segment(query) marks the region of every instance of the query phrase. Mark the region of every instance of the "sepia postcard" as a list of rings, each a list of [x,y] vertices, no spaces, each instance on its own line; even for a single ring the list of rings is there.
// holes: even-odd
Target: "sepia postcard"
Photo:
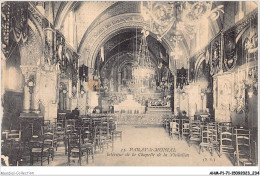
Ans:
[[[142,174],[183,174],[192,175],[196,174],[217,175],[259,175],[258,160],[258,7],[258,1],[1,1],[1,170],[1,175],[79,174],[78,175],[118,173],[123,174],[140,174],[136,167],[126,168],[124,166],[142,166]],[[109,166],[101,173],[101,166]],[[161,166],[176,166],[166,168]]]

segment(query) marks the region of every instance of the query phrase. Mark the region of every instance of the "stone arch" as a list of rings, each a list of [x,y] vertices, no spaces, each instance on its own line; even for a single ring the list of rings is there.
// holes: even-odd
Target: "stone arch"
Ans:
[[[148,30],[150,29],[149,24],[144,21],[142,16],[140,15],[142,14],[134,13],[125,13],[127,14],[123,14],[112,17],[101,23],[95,27],[90,31],[87,31],[87,34],[85,34],[82,40],[78,49],[78,53],[82,56],[87,56],[87,65],[92,68],[94,68],[95,61],[98,50],[105,41],[106,41],[114,35],[121,30],[129,28],[144,28]],[[168,39],[164,38],[163,38],[161,43],[169,52],[173,52],[173,47],[171,43]],[[185,48],[186,54],[188,53],[188,48]],[[151,33],[151,36],[154,36],[156,38],[154,34]]]
[[[55,19],[54,23],[55,29],[60,29],[66,17],[71,10],[75,7],[78,2],[79,1],[69,1],[67,2],[62,2],[62,4],[60,6]]]
[[[205,52],[204,52],[199,55],[197,60],[195,64],[195,80],[196,80],[199,68],[203,61],[206,60]]]
[[[40,24],[35,18],[31,17],[28,20],[28,28],[29,26],[28,38],[26,42],[21,44],[19,44],[19,48],[21,59],[21,65],[38,65],[42,59],[44,48],[45,43],[44,42],[44,33]],[[28,46],[31,45],[30,47]]]

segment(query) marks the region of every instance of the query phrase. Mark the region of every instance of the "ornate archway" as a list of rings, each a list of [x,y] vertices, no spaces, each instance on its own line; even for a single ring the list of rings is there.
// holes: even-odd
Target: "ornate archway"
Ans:
[[[98,52],[103,43],[104,43],[112,37],[117,34],[121,31],[125,29],[132,28],[143,28],[149,30],[149,24],[144,21],[142,16],[140,15],[142,14],[132,13],[127,13],[119,15],[110,18],[96,26],[90,31],[87,31],[87,32],[82,39],[78,49],[78,53],[83,57],[85,56],[88,58],[81,58],[87,60],[87,65],[92,68],[94,68],[95,60]],[[173,47],[171,43],[167,38],[163,38],[161,44],[167,49],[169,53],[173,51]],[[188,49],[187,45],[183,43],[181,47],[185,48],[185,53],[187,57],[188,55]],[[150,34],[155,38],[156,38],[154,34]]]

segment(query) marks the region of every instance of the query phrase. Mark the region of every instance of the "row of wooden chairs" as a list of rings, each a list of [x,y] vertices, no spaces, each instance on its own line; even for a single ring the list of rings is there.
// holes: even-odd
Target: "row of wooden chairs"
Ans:
[[[88,118],[75,120],[73,119],[59,119],[52,123],[46,119],[41,126],[41,131],[36,134],[32,133],[29,142],[22,141],[22,130],[7,130],[2,132],[1,143],[2,150],[2,154],[8,158],[10,158],[6,165],[22,165],[20,161],[25,160],[31,164],[29,165],[34,165],[35,160],[40,161],[41,166],[46,159],[49,165],[50,159],[54,160],[55,150],[56,152],[62,143],[65,147],[65,153],[68,157],[69,165],[71,160],[75,155],[75,136],[79,136],[78,140],[80,145],[80,150],[83,154],[87,156],[87,164],[90,157],[94,163],[94,155],[97,148],[98,148],[103,152],[105,148],[111,147],[113,150],[114,139],[118,138],[122,139],[122,132],[116,130],[116,124],[114,120],[106,117],[102,118]]]
[[[257,162],[257,151],[254,152],[254,158],[252,158],[252,143],[256,146],[256,142],[251,140],[252,135],[251,130],[243,127],[234,127],[231,122],[222,122],[218,123],[214,122],[203,122],[197,120],[175,119],[173,118],[165,120],[164,125],[166,130],[169,134],[171,138],[176,135],[178,139],[182,139],[185,137],[190,147],[193,144],[197,144],[199,149],[198,151],[199,153],[207,149],[212,156],[215,150],[221,158],[223,153],[229,154],[234,160],[234,165],[255,165]]]
[[[10,165],[15,166],[19,165],[19,163],[21,156],[22,145],[21,144],[21,131],[19,130],[4,130],[6,131],[2,131],[1,140],[1,155],[5,156],[7,159],[5,165]]]
[[[70,119],[63,121],[56,121],[55,125],[57,140],[57,147],[61,141],[65,144],[65,154],[68,155],[68,163],[70,164],[71,157],[77,157],[80,165],[81,163],[81,159],[84,154],[87,160],[86,159],[87,164],[90,156],[94,163],[94,155],[97,148],[102,152],[103,152],[105,148],[113,148],[115,138],[120,137],[122,140],[122,132],[116,130],[115,122],[111,119],[107,117],[103,117],[101,118],[81,118],[77,120]],[[73,144],[77,142],[77,145]]]

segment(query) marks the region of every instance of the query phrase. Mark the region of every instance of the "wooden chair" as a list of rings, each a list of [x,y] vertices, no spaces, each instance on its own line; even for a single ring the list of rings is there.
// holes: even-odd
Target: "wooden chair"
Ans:
[[[70,134],[72,132],[76,130],[76,121],[73,119],[67,119],[65,122],[65,134]]]
[[[190,125],[189,120],[184,119],[180,120],[182,121],[182,128],[181,139],[183,139],[183,137],[188,137],[190,133],[189,130],[190,132]]]
[[[168,134],[169,134],[170,128],[170,118],[167,118],[165,121],[165,129]]]
[[[232,127],[232,122],[219,122],[217,123],[218,135],[220,133],[222,129],[221,128],[225,127],[230,128],[228,127]]]
[[[190,130],[188,145],[191,146],[193,142],[194,143],[200,143],[201,141],[201,125],[200,121],[194,120],[196,121],[190,121],[190,126],[189,124]]]
[[[73,119],[67,119],[65,122],[65,132],[64,139],[65,151],[65,155],[67,154],[68,150],[68,140],[70,139],[68,139],[70,135],[74,132],[75,132],[76,128],[75,127],[75,120]]]
[[[40,157],[41,166],[43,165],[43,161],[44,157],[46,157],[49,165],[49,158],[50,154],[49,152],[49,148],[44,146],[44,141],[42,137],[33,137],[29,144],[30,146],[30,164],[33,165],[34,159],[36,156],[37,162]]]
[[[7,142],[8,134],[9,133],[11,132],[8,130],[6,130],[2,132],[1,137],[1,155],[5,155],[3,156],[8,157],[10,149],[10,147]],[[5,164],[8,165],[9,165],[9,161]]]
[[[210,122],[209,124],[208,122],[209,129],[211,132],[211,142],[213,147],[213,151],[214,150],[219,153],[219,145],[218,130],[218,126],[216,125],[219,125],[215,122]]]
[[[70,167],[71,161],[72,159],[76,159],[78,160],[78,164],[81,165],[81,161],[83,154],[83,152],[81,148],[81,137],[79,132],[78,131],[74,131],[69,134],[68,135],[68,164]]]
[[[8,135],[10,132],[10,130],[4,130],[3,132],[2,130],[1,137],[1,142],[5,142],[7,140],[8,136]]]
[[[49,120],[44,120],[43,122],[43,126],[50,128],[52,127],[51,121]]]
[[[170,123],[170,136],[172,139],[173,135],[177,135],[178,139],[180,139],[181,132],[179,131],[181,130],[180,125],[180,119],[173,119]]]
[[[221,157],[223,153],[232,154],[234,153],[233,136],[233,127],[232,127],[228,125],[226,126],[218,126],[219,132],[219,156]]]
[[[213,155],[213,149],[212,136],[212,132],[209,126],[205,125],[207,126],[202,126],[201,129],[201,143],[199,145],[199,152],[200,154],[202,150],[203,151],[204,148],[208,149],[211,155]]]
[[[117,122],[112,122],[110,126],[111,132],[111,133],[113,140],[118,139],[116,138],[120,138],[120,141],[122,141],[122,131],[117,130]]]
[[[114,143],[112,134],[110,134],[110,132],[108,120],[109,119],[105,118],[103,120],[102,118],[101,125],[99,127],[99,136],[98,134],[99,140],[99,146],[102,148],[99,148],[103,151],[102,152],[104,151],[104,147],[108,148],[111,147],[113,151],[114,145],[113,145]]]
[[[63,125],[63,122],[57,121],[56,123],[55,121],[54,128],[54,139],[56,140],[56,144],[55,148],[56,146],[56,152],[58,148],[58,147],[61,142],[64,143],[65,143],[65,129]]]
[[[92,159],[92,162],[94,162],[95,148],[95,142],[94,137],[93,139],[91,135],[84,135],[82,138],[81,150],[82,148],[84,153],[85,151],[86,155],[86,161],[88,165],[89,157],[93,158]]]
[[[7,137],[5,141],[8,147],[9,153],[8,151],[9,161],[9,165],[11,165],[18,166],[20,161],[22,157],[22,150],[23,152],[21,137],[21,130],[10,130],[7,134],[6,132],[6,137]]]
[[[90,119],[83,119],[82,122],[82,127],[81,129],[82,133],[81,131],[82,136],[82,140],[84,144],[84,140],[83,139],[85,138],[90,139],[94,136],[92,136],[91,127],[92,129]]]
[[[235,143],[236,149],[234,153],[235,162],[237,166],[240,166],[241,163],[244,166],[250,166],[254,165],[251,155],[251,143],[250,138],[251,132],[249,129],[239,128],[238,129],[234,129],[235,133]]]
[[[44,142],[44,147],[49,149],[49,153],[51,158],[52,158],[53,161],[54,158],[54,148],[57,148],[57,139],[55,137],[54,133],[54,129],[52,128],[47,128],[44,126],[42,126],[42,134]]]

